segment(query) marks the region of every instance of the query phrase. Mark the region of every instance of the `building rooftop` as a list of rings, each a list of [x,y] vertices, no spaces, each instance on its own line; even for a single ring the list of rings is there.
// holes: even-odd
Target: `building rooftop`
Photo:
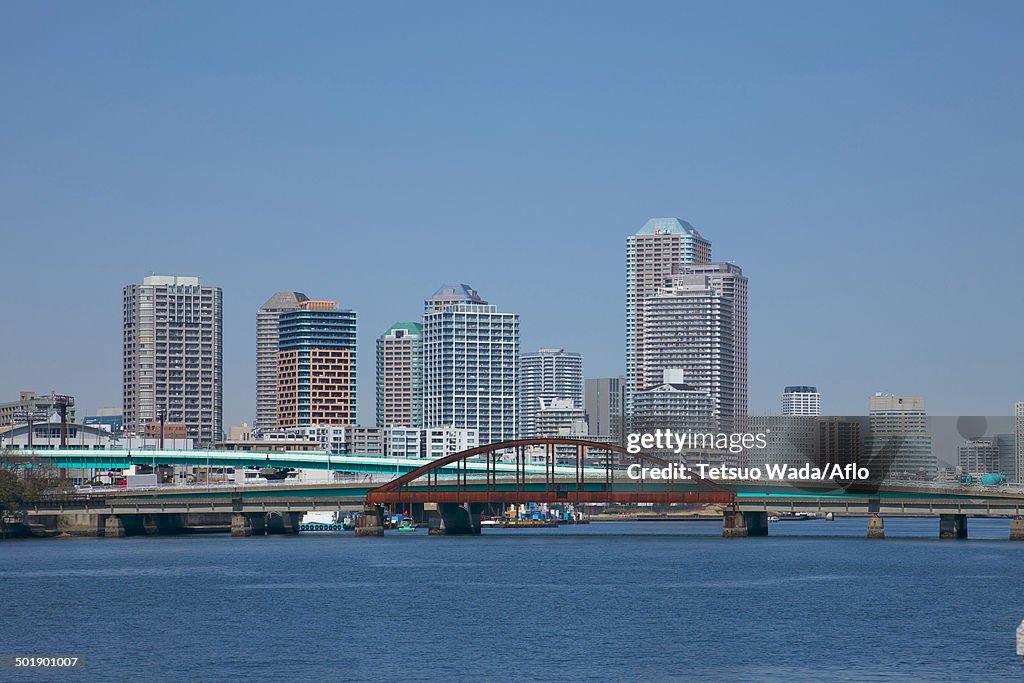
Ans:
[[[264,310],[275,310],[297,308],[299,303],[309,299],[304,293],[291,291],[282,291],[276,293],[265,302],[260,308]]]
[[[431,299],[438,299],[446,301],[454,301],[485,304],[487,302],[483,300],[475,289],[466,284],[461,284],[457,285],[443,285],[432,295]]]
[[[200,278],[193,276],[154,275],[144,277],[143,285],[160,286],[191,286],[196,287],[200,286]]]
[[[668,218],[653,218],[647,221],[641,229],[634,234],[639,235],[683,234],[688,234],[700,236],[700,233],[689,223],[678,218],[672,217]]]
[[[384,333],[385,336],[396,330],[404,330],[415,335],[420,335],[422,331],[420,323],[412,322],[396,322],[387,329]]]

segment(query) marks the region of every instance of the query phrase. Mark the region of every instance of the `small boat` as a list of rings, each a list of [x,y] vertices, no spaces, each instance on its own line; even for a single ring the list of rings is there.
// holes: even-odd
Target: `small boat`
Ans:
[[[260,468],[260,475],[269,481],[279,480],[283,480],[287,478],[289,474],[289,470],[269,467]]]
[[[398,531],[403,532],[411,531],[415,531],[416,527],[415,523],[413,519],[408,517],[403,517],[398,527]]]
[[[549,528],[558,526],[558,521],[553,519],[519,519],[496,518],[488,520],[483,520],[480,525],[501,528]]]
[[[338,531],[343,530],[343,525],[338,519],[337,513],[319,512],[312,512],[304,515],[300,522],[299,527],[299,532]]]

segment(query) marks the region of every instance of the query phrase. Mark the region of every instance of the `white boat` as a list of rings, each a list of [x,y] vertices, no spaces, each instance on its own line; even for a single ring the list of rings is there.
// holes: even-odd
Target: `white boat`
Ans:
[[[301,524],[334,524],[338,523],[336,512],[308,512],[302,517]]]

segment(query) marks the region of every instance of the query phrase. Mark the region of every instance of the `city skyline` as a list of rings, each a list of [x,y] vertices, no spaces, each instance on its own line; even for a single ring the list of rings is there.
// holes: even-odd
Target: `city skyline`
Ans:
[[[231,419],[227,416],[231,406],[225,405],[224,431],[229,426],[243,423],[244,422],[254,426],[258,408],[258,393],[254,393],[251,401],[254,406],[250,414],[238,419]],[[366,426],[375,424],[375,405],[359,404],[357,419],[352,423]],[[88,406],[88,410],[84,412],[80,409],[81,414],[95,414],[97,410],[107,407],[117,407],[117,401],[101,402],[91,402],[86,391],[86,402],[80,405]],[[751,415],[764,415],[768,416],[779,414],[777,394],[776,395],[776,403],[773,407],[769,402],[755,410],[750,411]],[[861,397],[863,406],[860,410],[845,411],[844,414],[855,415],[867,415],[866,402],[873,395],[877,393],[893,393],[886,389],[879,389]],[[259,316],[263,315],[270,303],[269,299],[255,311],[257,315],[257,327],[253,336],[247,337],[250,345],[255,341],[258,346],[260,333],[259,326]],[[205,276],[186,275],[164,275],[152,274],[146,277],[165,277],[195,279],[205,282]],[[358,366],[360,368],[359,372],[369,372],[369,376],[374,382],[376,376],[372,367],[367,371],[363,370],[365,364],[372,366],[375,361],[371,356],[370,361],[361,361]],[[364,332],[362,328],[358,336],[358,348],[362,349],[367,343]],[[521,352],[531,354],[546,350],[542,347],[531,350],[523,343]],[[584,377],[595,378],[608,376],[615,377],[615,374],[603,375],[587,372]],[[254,378],[259,374],[259,359],[257,358],[252,371]],[[993,411],[990,414],[1012,416],[1011,410],[1004,408],[1005,412]],[[36,391],[35,385],[27,387],[18,387],[15,391]],[[377,344],[377,338],[370,334],[369,344]],[[304,298],[303,294],[296,292],[287,292],[291,294],[296,294]],[[723,263],[734,265],[733,261],[729,260]],[[624,375],[624,367],[618,376]],[[285,292],[279,292],[273,296],[278,296]],[[239,412],[235,406],[235,415]],[[376,393],[375,386],[371,388]],[[650,219],[654,220],[667,220],[665,219]],[[690,225],[684,221],[682,222],[688,226]],[[840,414],[834,412],[826,414]],[[679,220],[675,217],[670,220]],[[229,386],[225,381],[225,387]],[[385,312],[384,317],[388,317]]]
[[[374,334],[397,320],[418,320],[422,298],[443,282],[470,282],[522,318],[522,348],[565,347],[582,353],[590,378],[623,375],[622,244],[651,216],[679,216],[713,242],[716,259],[736,260],[750,279],[750,413],[775,412],[780,389],[796,380],[821,387],[829,414],[863,414],[866,397],[877,391],[926,396],[932,414],[1007,414],[1024,392],[1024,373],[1013,344],[1024,324],[1011,314],[1024,283],[1018,136],[1024,101],[1012,79],[1019,7],[983,13],[913,3],[888,9],[883,21],[851,8],[804,7],[797,22],[778,26],[773,9],[752,7],[750,23],[739,27],[724,9],[659,6],[628,19],[599,7],[587,12],[582,33],[576,13],[479,9],[480,15],[419,7],[398,18],[368,7],[360,29],[339,8],[324,9],[295,36],[277,36],[278,10],[252,11],[228,42],[216,31],[200,31],[194,9],[169,7],[115,11],[68,6],[59,19],[41,7],[19,6],[5,25],[0,51],[17,68],[2,75],[11,105],[3,111],[0,199],[5,275],[18,286],[0,291],[0,376],[10,397],[22,389],[75,394],[85,415],[120,400],[119,312],[111,294],[150,273],[194,274],[224,290],[224,424],[252,421],[255,414],[253,314],[274,292],[299,290],[360,310],[359,376],[373,377]],[[383,27],[407,35],[382,51],[366,37]],[[238,24],[230,8],[211,8],[203,20]],[[372,402],[364,391],[358,422],[373,422]],[[538,41],[530,51],[516,49],[526,26]],[[416,31],[428,19],[442,24],[441,35]],[[976,321],[991,323],[993,334],[977,335]],[[703,27],[681,42],[679,27]],[[623,50],[593,51],[605,39]],[[878,51],[861,49],[868,34]]]

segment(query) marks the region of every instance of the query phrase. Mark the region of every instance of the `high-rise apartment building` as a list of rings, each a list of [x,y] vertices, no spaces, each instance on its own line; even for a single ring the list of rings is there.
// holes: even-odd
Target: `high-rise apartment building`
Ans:
[[[256,325],[257,368],[256,373],[256,415],[254,428],[264,430],[273,429],[277,422],[277,366],[279,347],[279,328],[278,321],[280,312],[297,309],[300,303],[309,299],[305,294],[298,292],[283,292],[278,292],[265,302],[257,312]]]
[[[519,438],[533,438],[537,433],[536,419],[538,411],[552,406],[554,401],[569,401],[572,408],[583,410],[584,405],[583,386],[583,363],[581,354],[558,349],[545,348],[533,353],[522,354],[520,360],[519,395]]]
[[[935,477],[938,471],[936,459],[932,451],[932,439],[928,428],[924,398],[893,395],[878,393],[869,398],[869,434],[864,445],[871,476],[877,478],[885,477],[902,478],[923,474],[927,477]]]
[[[1016,453],[1015,470],[1008,478],[1018,484],[1024,483],[1024,401],[1015,402],[1015,449]]]
[[[733,309],[733,319],[732,323],[734,364],[734,400],[733,413],[738,418],[748,415],[748,296],[749,284],[740,267],[732,263],[704,263],[681,266],[679,270],[683,277],[702,276],[706,278],[706,283],[720,296],[730,301]]]
[[[318,425],[350,425],[355,422],[357,401],[356,358],[357,328],[357,312],[338,308],[336,302],[308,300],[299,303],[297,309],[279,312],[279,341],[277,376],[277,427],[284,428]]]
[[[127,432],[142,434],[148,424],[158,422],[162,414],[166,423],[182,423],[197,446],[206,446],[222,439],[223,405],[223,301],[221,288],[201,285],[199,277],[155,276],[144,277],[143,283],[129,285],[123,288],[123,394],[124,426]]]
[[[625,410],[626,406],[625,389],[625,377],[591,378],[585,380],[585,407],[589,432],[591,436],[611,437],[614,443],[623,444],[625,437]]]
[[[781,400],[782,416],[820,416],[821,412],[820,401],[820,394],[815,386],[789,386],[785,387]]]
[[[631,414],[632,394],[649,387],[645,355],[644,330],[645,300],[667,285],[670,278],[684,264],[707,264],[711,258],[711,244],[691,225],[677,218],[655,218],[650,220],[635,234],[627,238],[626,253],[626,352],[627,414]]]
[[[425,301],[423,324],[423,382],[424,424],[427,428],[448,426],[478,430],[479,443],[483,445],[516,438],[518,426],[519,314],[499,312],[496,306],[485,302],[473,288],[463,285],[443,287]]]
[[[644,382],[647,387],[658,384],[665,369],[682,369],[686,383],[711,396],[713,414],[722,429],[732,429],[747,413],[747,372],[746,329],[747,283],[740,268],[732,264],[681,265],[680,272],[670,278],[669,283],[644,301]]]
[[[713,400],[706,391],[685,381],[685,372],[680,369],[667,369],[662,372],[662,382],[636,394],[634,398],[634,414],[631,421],[630,430],[640,433],[652,433],[660,429],[669,429],[677,432],[688,431],[707,431],[713,429],[708,420],[713,411]]]
[[[586,416],[583,408],[579,407],[570,399],[560,399],[556,398],[547,402],[544,408],[536,411],[535,416],[534,431],[531,437],[524,437],[520,434],[520,438],[535,438],[582,437],[587,434]]]
[[[376,422],[379,427],[421,427],[423,422],[422,402],[422,328],[418,322],[397,322],[377,338],[376,357]]]

